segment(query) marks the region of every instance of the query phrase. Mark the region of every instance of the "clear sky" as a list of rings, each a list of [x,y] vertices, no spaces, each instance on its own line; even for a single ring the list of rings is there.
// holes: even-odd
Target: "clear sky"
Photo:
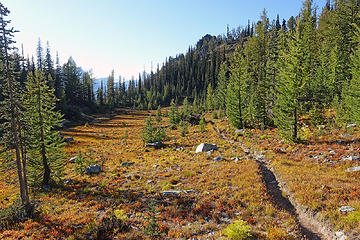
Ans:
[[[59,52],[60,62],[64,63],[71,55],[77,64],[87,70],[92,69],[95,77],[107,77],[114,68],[116,76],[121,75],[127,78],[137,75],[144,70],[149,71],[152,63],[155,70],[157,64],[163,62],[166,57],[185,52],[190,45],[194,45],[205,34],[219,35],[225,33],[227,24],[232,28],[239,26],[246,26],[249,18],[251,22],[257,21],[263,9],[267,10],[270,19],[276,19],[276,14],[280,14],[280,19],[287,19],[292,15],[297,15],[302,7],[302,0],[143,0],[2,0],[1,2],[11,11],[10,18],[14,27],[21,32],[16,34],[15,41],[24,44],[25,54],[34,55],[38,39],[40,38],[44,47],[49,40],[53,58],[57,50]],[[315,5],[322,8],[327,0],[314,0]]]

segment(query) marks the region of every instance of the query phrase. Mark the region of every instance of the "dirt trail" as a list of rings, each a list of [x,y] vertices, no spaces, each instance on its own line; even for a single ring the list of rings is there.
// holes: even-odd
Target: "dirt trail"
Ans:
[[[291,197],[283,197],[282,190],[286,193],[286,184],[280,180],[275,172],[267,166],[266,162],[262,159],[254,155],[253,156],[255,160],[258,164],[262,175],[262,180],[273,203],[277,207],[286,211],[295,217],[301,233],[306,239],[315,240],[337,240],[334,234],[336,234],[326,224],[317,220],[314,213],[306,209],[302,205],[297,204],[296,200]],[[214,122],[210,121],[214,129],[219,135],[223,139],[224,139],[233,144],[235,143],[241,147],[245,153],[250,154],[252,150],[248,148],[243,144],[230,139],[223,134],[216,126]]]

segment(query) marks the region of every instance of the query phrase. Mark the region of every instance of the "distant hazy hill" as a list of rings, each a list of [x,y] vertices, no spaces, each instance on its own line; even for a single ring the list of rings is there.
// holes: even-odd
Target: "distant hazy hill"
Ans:
[[[104,78],[98,78],[93,81],[94,91],[95,94],[96,92],[101,86],[101,82],[103,82],[103,87],[106,88],[107,80],[108,78],[106,77]],[[126,87],[128,87],[129,81],[130,80],[126,80],[125,83]],[[115,82],[115,86],[117,86],[118,82]]]

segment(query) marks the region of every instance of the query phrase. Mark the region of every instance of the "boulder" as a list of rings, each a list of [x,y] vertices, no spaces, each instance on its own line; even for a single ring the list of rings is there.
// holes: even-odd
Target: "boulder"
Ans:
[[[85,173],[88,174],[97,174],[101,172],[101,167],[98,165],[91,165],[85,168]]]
[[[204,143],[200,143],[202,144],[198,145],[198,147],[197,147],[195,152],[197,153],[202,152],[206,152],[211,151],[218,150],[218,146],[217,148],[216,144]]]
[[[149,143],[145,145],[145,147],[149,148],[153,147],[151,148],[159,149],[163,147],[164,146],[162,142],[155,142],[153,143]]]
[[[340,231],[336,231],[338,232],[335,232],[334,237],[335,240],[344,240],[348,239],[346,235],[345,236],[344,232]]]
[[[339,211],[345,213],[355,211],[355,208],[354,208],[350,206],[343,206],[339,208]]]
[[[351,128],[356,127],[356,124],[355,123],[351,123],[347,125],[346,128]]]
[[[347,169],[346,172],[355,172],[360,171],[360,166],[356,166],[358,167],[352,167]]]

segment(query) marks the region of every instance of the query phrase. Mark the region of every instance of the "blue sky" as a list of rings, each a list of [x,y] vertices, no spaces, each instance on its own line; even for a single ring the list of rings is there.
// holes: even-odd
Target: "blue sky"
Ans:
[[[232,28],[239,26],[246,26],[248,19],[252,22],[256,22],[265,7],[271,20],[275,19],[277,12],[281,18],[287,19],[292,15],[298,15],[302,5],[301,0],[182,0],[2,0],[3,4],[11,11],[10,17],[12,25],[21,32],[16,34],[15,41],[24,44],[25,54],[34,55],[39,36],[44,46],[49,41],[53,57],[58,50],[62,64],[71,55],[77,64],[87,70],[92,69],[95,77],[107,77],[114,68],[116,76],[121,75],[127,78],[138,75],[143,70],[149,71],[152,63],[155,70],[157,63],[161,64],[167,56],[174,56],[179,53],[184,53],[190,45],[194,45],[200,38],[206,34],[216,35],[225,33],[227,24]],[[314,4],[322,8],[327,0],[314,0]]]

